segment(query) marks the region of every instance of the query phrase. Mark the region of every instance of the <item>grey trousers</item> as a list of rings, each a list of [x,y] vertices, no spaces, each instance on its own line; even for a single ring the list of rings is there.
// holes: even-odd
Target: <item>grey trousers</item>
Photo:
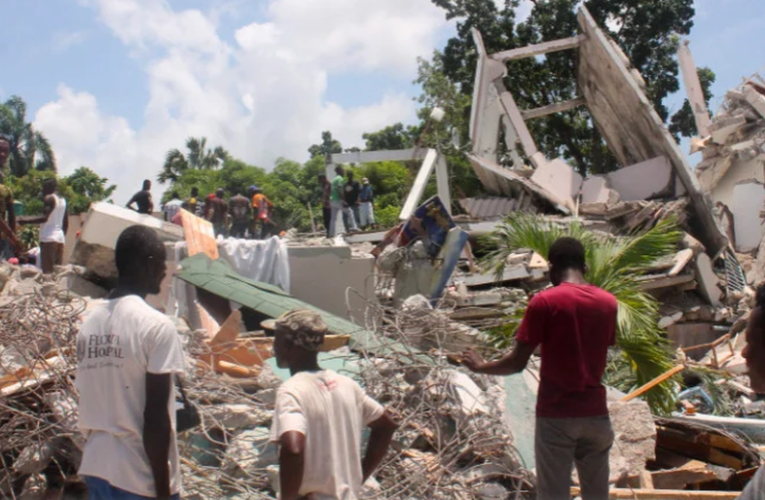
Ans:
[[[535,444],[537,479],[537,500],[570,500],[572,465],[576,465],[581,486],[581,495],[584,500],[607,500],[609,496],[609,452],[613,444],[614,436],[609,416],[581,418],[536,418]]]

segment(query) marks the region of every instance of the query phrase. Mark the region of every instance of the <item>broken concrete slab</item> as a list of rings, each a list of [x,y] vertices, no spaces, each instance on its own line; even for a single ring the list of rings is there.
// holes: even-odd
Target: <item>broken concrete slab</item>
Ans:
[[[557,198],[563,200],[567,207],[573,211],[575,208],[575,200],[578,195],[583,182],[583,178],[561,159],[556,158],[539,166],[535,171],[531,178],[532,181],[547,191],[554,194]]]
[[[765,185],[756,181],[749,181],[735,185],[733,202],[730,208],[734,216],[735,238],[735,247],[737,251],[744,253],[757,249],[765,234],[765,228],[761,214],[765,206]]]
[[[645,470],[646,462],[655,458],[656,430],[649,406],[643,401],[634,399],[626,403],[617,401],[609,403],[609,412],[615,435],[614,445],[611,449],[609,460],[610,466],[610,483],[614,483],[621,477],[638,475]]]
[[[746,100],[761,116],[761,117],[765,118],[765,97],[754,89],[751,84],[748,84],[743,87],[742,91],[743,95]]]
[[[585,179],[582,185],[582,197],[581,204],[601,203],[611,205],[618,203],[620,200],[619,194],[609,187],[607,179],[601,176],[596,176]]]
[[[707,301],[714,307],[721,307],[722,292],[718,286],[719,279],[713,269],[712,262],[708,255],[704,254],[700,254],[696,259],[695,263],[696,273],[696,278],[699,284],[700,291]]]
[[[610,187],[615,190],[622,201],[647,200],[668,194],[672,183],[674,172],[671,164],[666,156],[660,156],[649,160],[625,167],[605,175]]]
[[[183,229],[178,225],[166,222],[149,215],[144,215],[109,203],[99,202],[91,204],[86,220],[72,254],[71,263],[87,268],[88,278],[99,281],[109,288],[116,285],[117,270],[114,261],[114,251],[117,240],[122,231],[133,225],[141,225],[154,229],[162,240],[166,242],[182,241],[183,237]]]
[[[711,137],[714,142],[721,145],[725,144],[730,136],[746,125],[747,121],[743,115],[738,115],[736,116],[732,116],[716,117],[714,122],[710,126]]]

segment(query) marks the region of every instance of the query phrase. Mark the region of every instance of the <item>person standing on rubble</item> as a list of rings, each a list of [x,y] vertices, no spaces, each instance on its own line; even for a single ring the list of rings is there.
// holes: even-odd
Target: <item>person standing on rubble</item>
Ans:
[[[40,257],[43,274],[52,274],[55,266],[61,266],[63,262],[65,240],[68,229],[67,201],[57,193],[57,181],[54,177],[43,181],[42,194],[44,203],[42,216],[26,220],[23,224],[41,224],[40,231]]]
[[[362,180],[362,185],[359,197],[360,201],[359,211],[360,215],[360,221],[359,223],[362,230],[375,225],[374,212],[374,193],[371,185],[369,179],[365,177]]]
[[[225,238],[227,229],[228,205],[224,199],[225,193],[224,189],[218,188],[215,193],[209,197],[205,206],[205,219],[211,222],[213,226],[215,236],[223,235]]]
[[[322,190],[322,200],[323,222],[327,238],[331,237],[330,236],[331,215],[332,213],[331,206],[331,191],[332,187],[325,174],[321,174],[317,177]]]
[[[190,194],[190,198],[186,202],[187,206],[186,210],[198,217],[201,216],[201,207],[199,203],[199,191],[198,187],[192,187]]]
[[[86,438],[79,474],[88,486],[90,500],[179,499],[181,479],[175,429],[176,425],[175,378],[184,371],[184,359],[180,338],[171,320],[147,304],[144,298],[149,294],[157,294],[166,272],[164,244],[153,230],[144,226],[135,225],[124,230],[119,237],[114,251],[119,283],[106,302],[93,310],[83,323],[77,337],[77,363],[76,386],[80,396],[79,426]]]
[[[347,230],[357,231],[360,219],[359,206],[359,196],[361,191],[361,187],[358,181],[354,181],[354,173],[350,170],[346,173],[347,177],[347,181],[344,187],[344,206],[348,209],[343,211],[343,222]]]
[[[756,294],[756,304],[750,315],[746,333],[746,345],[741,354],[746,360],[751,389],[757,394],[765,394],[765,283],[761,283],[757,289]],[[762,466],[740,496],[738,500],[761,500],[765,498],[765,466]]]
[[[7,223],[8,229],[15,235],[17,228],[14,207],[14,199],[12,191],[9,187],[5,185],[4,168],[10,154],[10,144],[5,140],[0,138],[0,219]],[[4,235],[0,232],[0,259],[5,260],[12,258],[15,255],[13,247],[9,240],[10,235]]]
[[[126,205],[127,208],[134,210],[141,214],[151,215],[153,211],[154,207],[151,192],[152,183],[148,179],[143,181],[143,185],[142,190],[133,195],[133,196]],[[137,207],[133,207],[134,203]]]
[[[246,236],[250,224],[251,208],[251,204],[249,199],[242,195],[242,191],[240,188],[233,197],[229,201],[229,213],[231,220],[230,237],[244,239]]]
[[[165,221],[173,222],[175,217],[180,211],[184,204],[181,199],[177,191],[174,191],[171,196],[171,199],[167,202],[165,204],[163,208],[164,216]]]
[[[541,345],[541,365],[536,417],[535,446],[537,481],[537,499],[542,500],[570,499],[572,463],[576,465],[582,488],[582,499],[588,500],[609,498],[609,453],[614,438],[606,402],[606,390],[601,381],[606,364],[608,348],[616,343],[617,301],[613,295],[586,282],[585,248],[578,240],[566,237],[555,241],[549,251],[550,278],[554,288],[541,292],[531,299],[517,334],[514,350],[497,361],[486,362],[471,349],[462,355],[463,364],[473,372],[491,375],[509,375],[522,372],[536,348]]]
[[[315,498],[325,500],[354,500],[358,498],[364,484],[385,457],[397,425],[383,407],[367,395],[361,387],[350,378],[320,367],[318,363],[318,350],[323,343],[327,327],[320,315],[313,311],[302,309],[294,309],[282,315],[275,323],[274,351],[279,368],[289,368],[292,377],[281,385],[277,392],[271,439],[279,445],[281,500],[295,500],[303,498]],[[371,429],[365,457],[361,459],[361,439],[364,425]]]
[[[261,191],[259,187],[251,185],[250,189],[254,218],[253,222],[254,236],[257,239],[265,239],[269,237],[274,226],[270,216],[273,209],[274,205]]]
[[[337,234],[337,218],[342,214],[346,231],[353,231],[357,230],[356,223],[350,208],[345,200],[345,185],[344,170],[340,165],[335,168],[336,176],[331,180],[330,199],[331,210],[330,231],[329,237],[332,238]],[[349,228],[349,222],[351,225]]]

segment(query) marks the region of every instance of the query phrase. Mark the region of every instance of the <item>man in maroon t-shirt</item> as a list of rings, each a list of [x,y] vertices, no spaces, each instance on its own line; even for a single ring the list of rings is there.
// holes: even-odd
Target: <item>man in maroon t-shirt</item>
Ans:
[[[577,465],[584,500],[608,499],[609,464],[608,459],[614,436],[611,426],[606,401],[606,392],[601,380],[605,368],[608,348],[616,343],[617,301],[613,295],[586,282],[585,249],[577,239],[561,238],[554,242],[549,252],[550,278],[555,287],[537,294],[530,302],[517,335],[514,350],[497,361],[486,362],[472,350],[463,354],[463,364],[474,372],[492,375],[509,375],[522,372],[536,347],[541,345],[541,364],[536,421],[535,442],[538,500],[557,500],[570,498],[572,463]]]

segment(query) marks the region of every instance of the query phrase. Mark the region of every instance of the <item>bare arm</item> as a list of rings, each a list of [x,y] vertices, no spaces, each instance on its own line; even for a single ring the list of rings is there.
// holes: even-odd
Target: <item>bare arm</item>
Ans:
[[[146,373],[146,403],[144,414],[143,447],[149,460],[156,488],[157,500],[170,498],[170,481],[169,458],[172,430],[171,421],[168,409],[168,403],[173,387],[173,374],[156,374]]]
[[[531,356],[536,346],[520,342],[516,342],[514,349],[509,353],[498,360],[490,362],[485,362],[476,352],[471,349],[464,353],[462,360],[464,365],[473,372],[490,375],[503,376],[510,375],[522,372],[526,367]]]
[[[69,225],[68,222],[69,217],[68,204],[65,210],[63,221],[63,226],[62,228],[65,236],[67,234]]]
[[[132,210],[137,211],[137,207],[136,209],[133,205],[136,201],[136,195],[134,195],[128,202],[126,205],[126,207]]]
[[[387,411],[383,415],[369,425],[371,432],[366,454],[362,461],[363,481],[364,483],[379,466],[386,454],[388,450],[394,434],[398,426]]]
[[[53,195],[49,195],[44,198],[44,202],[43,215],[38,217],[27,219],[22,223],[26,224],[40,224],[48,222],[48,220],[56,205],[56,199]],[[11,209],[9,213],[12,213],[12,202],[11,205]],[[14,217],[14,227],[15,225],[15,215]]]
[[[302,484],[303,479],[305,455],[305,435],[300,432],[294,431],[286,431],[279,439],[280,450],[279,455],[281,500],[298,500],[300,488]]]

